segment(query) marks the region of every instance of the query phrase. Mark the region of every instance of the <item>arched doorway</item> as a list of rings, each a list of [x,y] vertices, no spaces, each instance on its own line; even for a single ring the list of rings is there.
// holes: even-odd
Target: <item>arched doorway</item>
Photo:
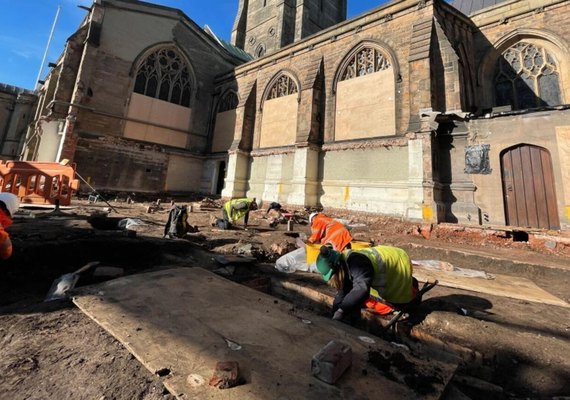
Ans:
[[[554,177],[550,153],[542,147],[525,144],[521,144],[504,150],[501,155],[501,164],[506,223],[508,225],[523,227],[551,229],[560,229],[557,206]]]
[[[223,190],[226,173],[226,162],[224,161],[220,161],[218,167],[218,173],[216,185],[216,194],[221,194],[222,190]]]

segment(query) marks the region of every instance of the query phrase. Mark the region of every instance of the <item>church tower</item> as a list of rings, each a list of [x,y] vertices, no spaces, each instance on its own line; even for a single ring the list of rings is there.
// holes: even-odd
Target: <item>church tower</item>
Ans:
[[[231,43],[258,58],[343,21],[346,20],[347,0],[239,0],[239,7],[232,31]]]

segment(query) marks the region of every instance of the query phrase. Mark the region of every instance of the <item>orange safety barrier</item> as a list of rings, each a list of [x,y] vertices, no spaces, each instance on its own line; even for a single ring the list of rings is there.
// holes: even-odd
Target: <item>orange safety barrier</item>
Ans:
[[[56,204],[56,200],[59,200],[59,205],[64,206],[70,205],[73,192],[79,188],[79,180],[75,178],[75,164],[63,165],[53,162],[43,162],[9,161],[2,160],[0,163],[0,191],[13,193],[17,196],[23,204]]]

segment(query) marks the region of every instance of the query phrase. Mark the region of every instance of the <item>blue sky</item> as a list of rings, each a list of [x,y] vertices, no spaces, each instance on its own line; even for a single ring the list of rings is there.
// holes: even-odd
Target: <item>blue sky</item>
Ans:
[[[0,30],[0,82],[33,90],[50,32],[59,5],[61,9],[42,75],[47,71],[47,63],[56,61],[63,49],[66,39],[75,31],[87,12],[77,7],[79,5],[90,6],[92,0],[0,0],[1,19]],[[238,0],[151,0],[150,2],[180,9],[200,26],[208,25],[221,38],[229,40],[231,29],[237,9]],[[348,0],[348,18],[353,17],[387,2],[386,0]]]

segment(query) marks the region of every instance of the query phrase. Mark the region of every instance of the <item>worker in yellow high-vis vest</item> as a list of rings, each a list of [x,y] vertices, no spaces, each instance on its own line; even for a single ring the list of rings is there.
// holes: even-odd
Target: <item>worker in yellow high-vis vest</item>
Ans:
[[[231,229],[232,225],[242,218],[244,219],[244,227],[247,227],[249,216],[249,212],[258,208],[256,198],[251,199],[249,198],[240,198],[227,201],[222,208],[222,219],[217,219],[214,224],[221,229]]]
[[[333,319],[341,320],[345,317],[353,318],[360,314],[360,309],[364,307],[372,308],[381,313],[388,313],[401,306],[408,304],[414,299],[418,289],[417,281],[413,278],[411,261],[407,253],[402,249],[389,246],[378,246],[357,250],[347,250],[341,253],[327,246],[322,246],[316,264],[318,270],[326,281],[337,290],[332,309]]]

